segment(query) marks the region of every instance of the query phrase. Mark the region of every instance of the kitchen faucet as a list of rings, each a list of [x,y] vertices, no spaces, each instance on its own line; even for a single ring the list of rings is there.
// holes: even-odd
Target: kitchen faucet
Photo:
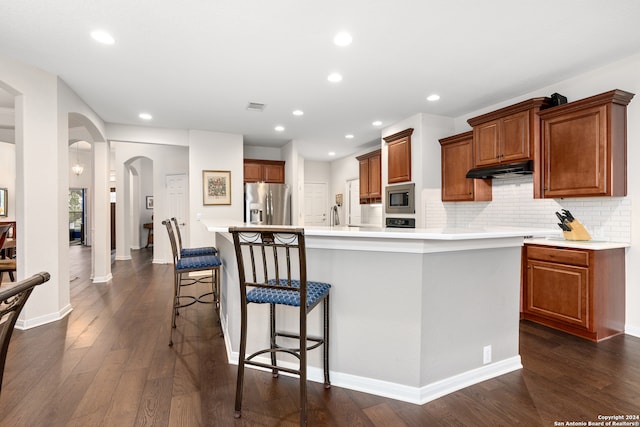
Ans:
[[[333,205],[331,209],[331,226],[335,226],[340,225],[339,215],[338,211],[338,207],[337,205]]]

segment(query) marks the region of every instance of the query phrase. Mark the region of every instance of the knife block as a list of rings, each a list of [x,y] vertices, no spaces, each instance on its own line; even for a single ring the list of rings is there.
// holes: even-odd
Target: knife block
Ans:
[[[566,224],[573,230],[569,231],[563,231],[564,236],[565,240],[582,241],[587,241],[591,240],[591,236],[582,224],[576,219],[572,220],[574,221]]]

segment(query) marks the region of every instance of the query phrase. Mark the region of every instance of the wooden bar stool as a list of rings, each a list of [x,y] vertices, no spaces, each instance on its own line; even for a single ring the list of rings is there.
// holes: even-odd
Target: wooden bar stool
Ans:
[[[241,302],[241,332],[235,405],[235,417],[240,418],[241,412],[245,364],[270,369],[274,378],[282,371],[300,376],[300,425],[307,425],[307,351],[323,346],[324,380],[325,388],[330,388],[329,369],[329,296],[331,285],[327,283],[308,281],[306,271],[306,254],[304,229],[281,228],[231,227],[229,230],[233,237],[239,275]],[[270,347],[256,351],[247,357],[247,307],[249,303],[270,304]],[[299,331],[295,333],[276,330],[276,305],[296,307],[299,325]],[[322,301],[323,305],[323,337],[312,337],[307,335],[307,314]],[[298,370],[277,364],[276,353],[283,353],[295,356],[299,361]],[[295,348],[286,347],[278,343],[276,339],[281,338],[298,340]],[[269,354],[271,363],[257,357]]]

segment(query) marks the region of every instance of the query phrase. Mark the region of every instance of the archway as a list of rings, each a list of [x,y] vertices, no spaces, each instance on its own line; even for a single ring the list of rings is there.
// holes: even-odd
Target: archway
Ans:
[[[153,172],[154,164],[153,160],[145,156],[133,156],[123,163],[124,175],[122,185],[117,185],[117,193],[122,192],[122,197],[117,196],[117,200],[123,203],[122,209],[118,208],[117,212],[122,212],[123,220],[122,227],[117,227],[123,234],[120,240],[124,247],[120,249],[116,248],[117,254],[116,259],[131,259],[130,250],[147,249],[154,249],[154,245],[148,243],[148,234],[154,230],[145,229],[144,224],[153,224],[154,192]]]
[[[91,247],[91,277],[94,283],[102,283],[111,279],[111,250],[109,226],[111,212],[108,199],[110,184],[110,155],[109,144],[93,122],[83,114],[71,112],[68,115],[68,145],[77,147],[75,153],[70,152],[68,169],[69,187],[77,187],[86,189],[86,198],[87,222],[84,229],[86,244]],[[72,170],[76,162],[83,166],[82,172]]]

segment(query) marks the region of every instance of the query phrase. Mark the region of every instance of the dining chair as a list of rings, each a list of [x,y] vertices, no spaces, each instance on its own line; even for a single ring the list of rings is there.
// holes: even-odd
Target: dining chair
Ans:
[[[41,272],[17,283],[0,287],[0,385],[0,392],[2,387],[2,381],[7,353],[10,340],[18,317],[27,300],[35,287],[49,280],[51,276],[46,272]]]
[[[3,277],[5,272],[9,273],[10,279],[12,281],[14,281],[14,276],[13,276],[16,271],[16,261],[13,257],[5,258],[4,255],[0,259],[0,286],[2,283]],[[0,225],[0,250],[2,250],[5,244],[9,230],[14,226],[11,225]]]
[[[331,284],[307,280],[305,234],[302,228],[254,227],[231,227],[229,231],[233,238],[238,270],[240,294],[241,328],[235,403],[235,417],[240,419],[243,394],[245,365],[250,365],[271,370],[274,378],[278,377],[280,371],[296,375],[299,379],[300,425],[307,425],[307,351],[323,346],[324,388],[330,388],[329,369],[329,297]],[[255,351],[247,357],[248,305],[252,303],[257,304],[269,304],[269,347]],[[307,332],[307,315],[321,302],[323,306],[322,337],[310,336]],[[285,311],[294,311],[298,321],[298,332],[292,332],[279,329],[276,319],[276,312]],[[277,353],[289,354],[298,359],[297,368],[295,363],[284,366],[277,361]],[[283,345],[286,339],[295,339],[294,347]],[[258,320],[252,319],[251,327],[260,324]],[[289,306],[286,310],[275,306]]]
[[[179,309],[198,303],[210,303],[214,305],[214,310],[220,323],[219,311],[220,307],[220,271],[221,263],[220,258],[216,255],[205,255],[185,257],[181,256],[178,248],[174,232],[170,220],[167,219],[161,222],[166,228],[170,240],[173,256],[174,278],[174,290],[171,323],[169,346],[173,346],[173,331],[176,327],[176,318],[179,313]],[[181,291],[183,287],[194,285],[198,283],[211,283],[211,291],[198,296],[190,295],[183,295]],[[223,336],[222,325],[220,324],[220,336]],[[197,275],[199,273],[205,273],[204,277]],[[210,295],[212,300],[207,300]],[[191,273],[196,273],[196,275],[191,275]]]
[[[180,228],[177,220],[174,216],[171,220],[175,226],[175,231],[177,238],[177,243],[181,258],[182,257],[186,257],[208,255],[217,255],[217,249],[214,247],[203,247],[187,248],[183,248]]]

